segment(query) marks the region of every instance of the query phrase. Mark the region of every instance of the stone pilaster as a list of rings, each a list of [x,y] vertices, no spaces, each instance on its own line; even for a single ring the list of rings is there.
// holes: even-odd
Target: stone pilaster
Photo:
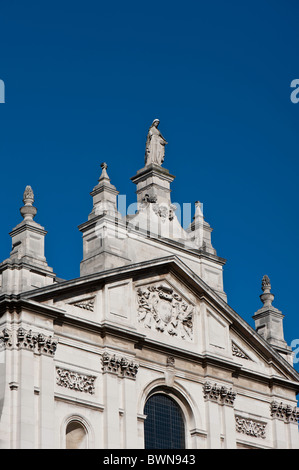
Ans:
[[[53,448],[54,438],[54,380],[53,373],[54,369],[53,358],[56,350],[57,340],[51,336],[22,327],[17,327],[16,323],[12,322],[11,329],[5,328],[0,332],[0,344],[5,354],[4,375],[5,384],[3,410],[4,422],[10,431],[5,441],[0,443],[2,448],[32,449],[37,448]],[[1,434],[5,433],[2,427]]]
[[[273,400],[270,405],[270,413],[273,420],[273,432],[274,448],[298,448],[298,428],[299,410],[296,406],[292,406],[275,400]]]
[[[36,434],[38,431],[36,427],[35,407],[34,384],[34,372],[33,355],[31,351],[26,349],[22,349],[18,351],[18,363],[19,369],[17,389],[17,435],[16,448],[21,449],[32,449],[36,448]]]
[[[203,392],[206,405],[206,417],[208,425],[208,432],[207,436],[209,448],[220,448],[224,446],[226,448],[235,448],[236,443],[235,434],[235,429],[234,410],[233,406],[236,395],[232,388],[214,383],[206,382],[203,387]]]
[[[124,422],[125,448],[128,449],[132,449],[136,448],[136,443],[138,442],[138,438],[137,417],[136,419],[137,411],[136,383],[133,377],[131,378],[124,378],[122,382],[123,382],[123,390]]]
[[[121,357],[104,352],[102,356],[102,365],[104,389],[106,442],[105,447],[117,449],[121,448],[122,442],[126,448],[136,448],[137,435],[138,431],[136,413],[136,400],[135,381],[139,365],[123,356]],[[121,438],[123,433],[123,443]]]
[[[224,447],[227,449],[235,449],[236,447],[236,440],[235,421],[234,408],[231,406],[224,406],[222,407],[223,419],[223,425],[224,443]]]
[[[39,388],[37,392],[38,405],[39,423],[39,448],[44,449],[54,449],[55,429],[55,421],[54,423],[55,415],[54,390],[55,377],[54,379],[55,369],[52,356],[41,354],[39,358]]]
[[[208,444],[208,448],[213,449],[219,449],[221,446],[220,441],[221,443],[221,433],[220,412],[218,403],[207,400],[206,403],[206,418],[208,426],[207,440]]]

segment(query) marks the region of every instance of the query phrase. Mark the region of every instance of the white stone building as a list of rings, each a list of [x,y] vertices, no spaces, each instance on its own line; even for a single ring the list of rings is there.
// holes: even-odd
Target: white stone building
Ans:
[[[299,390],[299,377],[292,365],[292,352],[283,339],[283,314],[272,306],[273,296],[268,276],[263,277],[261,298],[263,306],[254,316],[256,330],[252,329],[228,304],[223,287],[222,267],[226,261],[216,254],[211,242],[211,228],[203,217],[200,203],[195,204],[194,220],[186,231],[182,228],[170,199],[170,184],[174,178],[163,166],[165,141],[158,130],[159,121],[155,121],[149,130],[146,148],[145,165],[131,180],[137,187],[138,210],[134,216],[121,216],[117,207],[117,191],[107,175],[107,165],[102,163],[102,174],[92,192],[93,206],[87,221],[78,227],[83,237],[83,255],[80,278],[64,281],[57,278],[44,257],[45,229],[34,220],[36,213],[31,187],[26,187],[21,212],[23,219],[11,232],[12,250],[9,257],[0,264],[0,447],[4,449],[88,448],[107,449],[179,448],[193,449],[214,448],[299,448],[297,394]]]

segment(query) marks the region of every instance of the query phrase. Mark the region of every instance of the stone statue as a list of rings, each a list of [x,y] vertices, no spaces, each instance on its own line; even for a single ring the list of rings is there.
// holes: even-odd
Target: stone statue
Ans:
[[[158,129],[159,119],[155,119],[149,129],[146,142],[145,159],[145,165],[148,165],[152,163],[157,164],[161,166],[164,160],[165,154],[165,145],[168,144]]]

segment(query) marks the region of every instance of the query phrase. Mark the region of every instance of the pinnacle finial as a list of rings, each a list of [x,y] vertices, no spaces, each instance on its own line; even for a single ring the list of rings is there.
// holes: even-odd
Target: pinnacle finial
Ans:
[[[31,186],[27,185],[23,194],[23,201],[24,205],[20,210],[21,214],[24,219],[24,221],[32,221],[35,216],[37,212],[37,209],[33,206],[34,198],[34,194],[32,189]]]
[[[195,215],[198,215],[196,214],[203,216],[203,204],[199,201],[195,201]]]
[[[264,307],[270,308],[271,306],[272,308],[272,303],[274,299],[274,295],[271,292],[271,285],[269,277],[266,275],[264,275],[262,279],[262,286],[263,294],[261,294],[260,298],[264,305]]]
[[[262,290],[267,293],[271,291],[271,285],[269,277],[266,275],[264,275],[262,279]]]
[[[108,166],[106,162],[102,162],[104,163],[101,163],[102,173],[99,179],[99,181],[103,181],[101,180],[105,179],[110,181],[110,179],[107,173],[107,170]]]
[[[32,189],[31,186],[27,185],[23,194],[23,202],[25,206],[32,206],[34,201],[34,194]]]

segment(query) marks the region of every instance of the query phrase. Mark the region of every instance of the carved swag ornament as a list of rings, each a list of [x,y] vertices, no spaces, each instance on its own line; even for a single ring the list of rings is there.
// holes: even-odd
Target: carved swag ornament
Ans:
[[[61,368],[57,368],[57,372],[58,376],[57,381],[57,385],[74,390],[87,393],[94,394],[94,384],[96,377],[94,376],[81,374],[77,372]]]
[[[137,292],[138,308],[138,320],[145,328],[154,329],[161,332],[164,332],[172,336],[177,336],[184,339],[193,339],[193,324],[194,306],[186,301],[170,287],[163,285],[153,286],[138,288]]]
[[[265,428],[266,430],[266,424],[256,420],[242,418],[241,416],[235,416],[236,426],[236,431],[247,435],[259,438],[263,438],[263,440],[266,436]]]

